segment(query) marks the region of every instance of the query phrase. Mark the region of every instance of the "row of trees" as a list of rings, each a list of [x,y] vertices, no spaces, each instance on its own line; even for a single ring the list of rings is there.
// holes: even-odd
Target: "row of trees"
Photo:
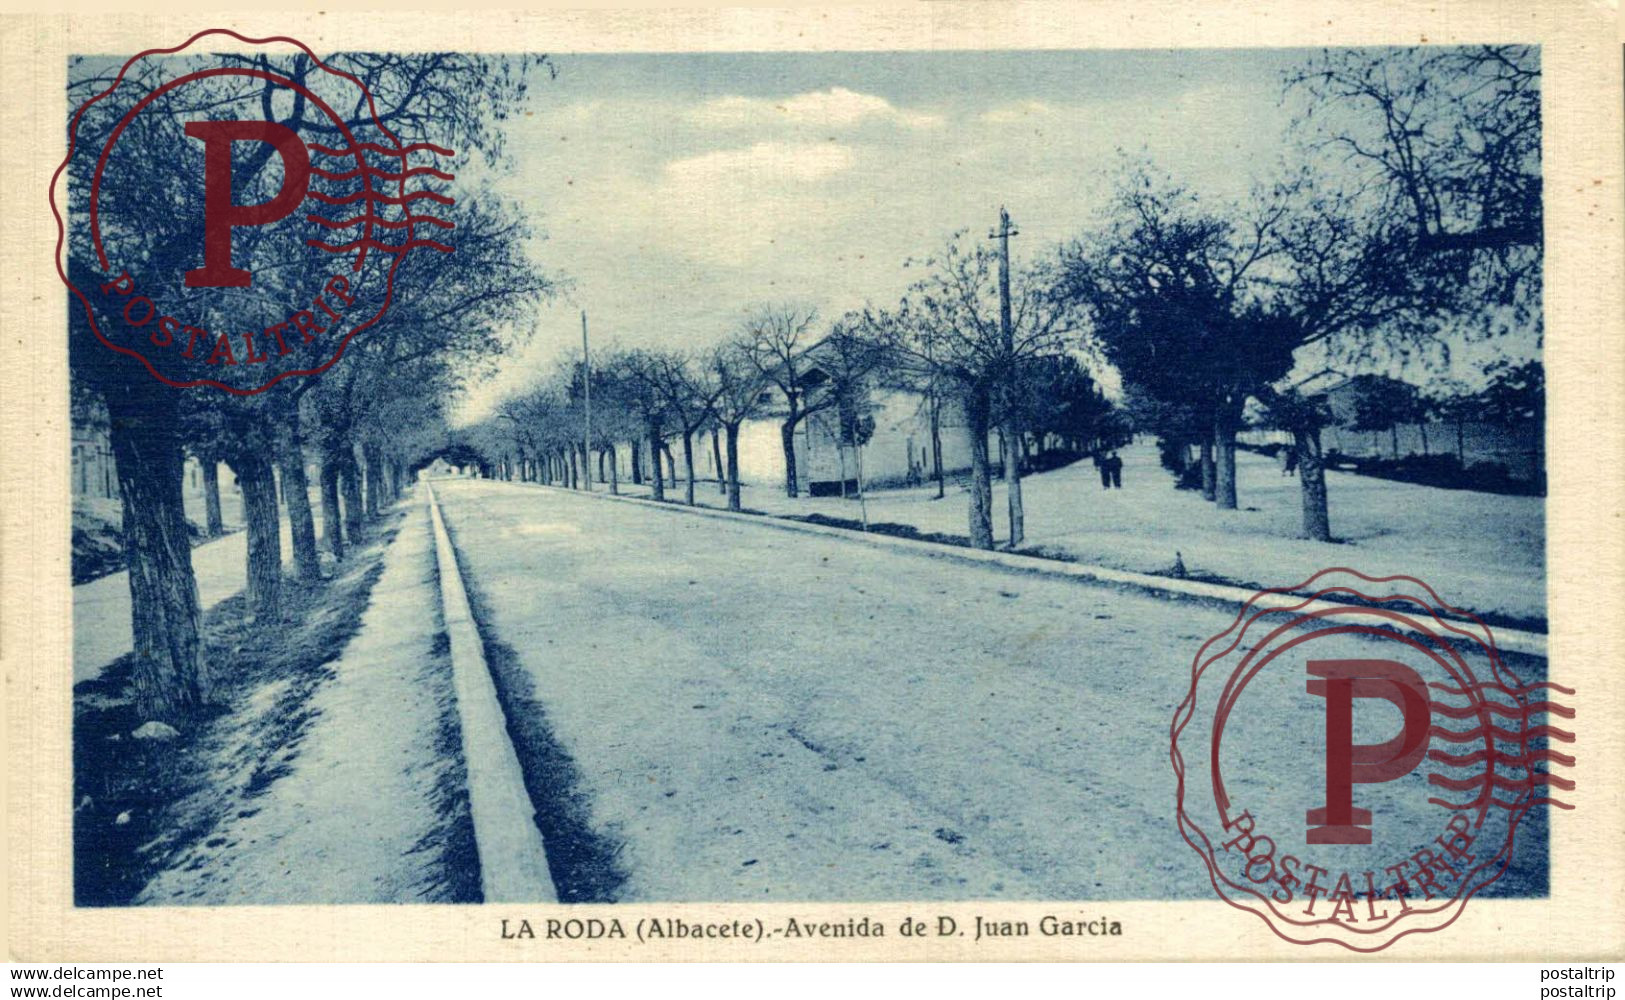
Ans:
[[[1385,432],[1389,435],[1391,458],[1399,459],[1398,428],[1413,424],[1420,433],[1424,455],[1433,453],[1426,431],[1430,423],[1440,423],[1454,429],[1454,452],[1460,465],[1466,466],[1465,427],[1472,423],[1486,423],[1503,427],[1533,427],[1537,452],[1541,449],[1545,407],[1544,367],[1537,359],[1518,362],[1502,359],[1487,365],[1482,386],[1475,387],[1460,379],[1445,379],[1426,387],[1381,377],[1356,377],[1358,391],[1349,429],[1366,432]]]
[[[1235,508],[1234,439],[1249,399],[1262,405],[1273,424],[1291,431],[1301,473],[1303,533],[1314,540],[1332,539],[1320,432],[1332,418],[1323,395],[1310,388],[1329,367],[1406,363],[1437,369],[1449,360],[1446,334],[1492,337],[1517,329],[1540,330],[1541,191],[1538,52],[1526,46],[1488,46],[1455,50],[1338,51],[1317,56],[1287,78],[1287,91],[1304,103],[1297,126],[1301,161],[1282,181],[1256,191],[1244,205],[1216,204],[1142,170],[1120,186],[1111,220],[1062,252],[1071,292],[1089,309],[1094,343],[1121,374],[1138,423],[1175,443],[1198,443],[1204,495],[1222,508]]]
[[[733,333],[703,351],[611,350],[593,358],[589,386],[584,386],[581,359],[563,361],[537,385],[504,401],[493,418],[470,434],[471,443],[502,476],[582,486],[594,477],[618,490],[617,444],[629,444],[633,481],[647,481],[656,500],[679,480],[673,447],[681,450],[685,503],[695,503],[695,450],[709,444],[730,509],[740,509],[739,433],[746,420],[775,420],[784,457],[786,495],[795,498],[801,488],[794,437],[805,422],[818,419],[832,434],[841,463],[863,484],[863,448],[874,431],[877,393],[902,389],[917,398],[930,433],[931,474],[944,494],[943,430],[948,420],[965,426],[971,449],[970,535],[977,546],[993,547],[993,461],[989,443],[996,433],[1011,499],[1012,545],[1021,542],[1021,475],[1030,452],[1054,440],[1079,448],[1120,439],[1127,431],[1078,358],[1068,321],[1078,310],[1058,294],[1051,271],[1023,271],[1013,281],[1008,319],[1002,315],[1001,254],[959,236],[936,258],[923,262],[927,273],[895,308],[852,312],[823,327],[812,310],[789,305],[763,305],[750,310]],[[591,440],[587,436],[589,387]]]
[[[800,491],[793,436],[807,420],[835,414],[842,448],[860,448],[867,435],[869,386],[882,361],[873,344],[840,324],[821,337],[814,312],[793,306],[765,306],[750,312],[734,335],[703,351],[609,349],[586,362],[579,358],[562,361],[536,385],[503,401],[493,418],[468,436],[500,475],[584,487],[594,478],[618,492],[617,444],[629,444],[633,483],[648,482],[655,498],[665,500],[667,486],[678,484],[676,446],[681,452],[685,502],[695,503],[697,448],[711,447],[714,468],[727,471],[718,481],[731,509],[740,509],[739,434],[746,421],[772,414],[778,422],[786,463],[785,489],[792,498]]]
[[[257,395],[235,396],[209,389],[175,390],[95,341],[82,308],[70,308],[70,367],[82,397],[105,408],[119,484],[131,591],[136,705],[150,719],[180,719],[211,701],[213,683],[201,636],[201,613],[182,498],[184,455],[201,461],[210,530],[220,530],[216,462],[228,465],[241,489],[247,541],[247,600],[256,620],[270,627],[285,615],[281,512],[289,525],[295,578],[305,584],[322,579],[322,546],[337,560],[366,536],[367,523],[401,492],[411,464],[440,444],[444,408],[461,384],[508,347],[521,315],[553,288],[528,257],[528,229],[510,204],[431,181],[414,187],[447,201],[456,199],[454,253],[415,250],[401,261],[394,277],[399,293],[382,321],[351,341],[343,359],[318,378],[290,378]],[[496,160],[503,150],[497,120],[520,100],[536,62],[442,54],[334,55],[328,63],[359,78],[378,102],[378,114],[404,143],[431,142]],[[202,190],[196,163],[179,155],[141,160],[143,175],[117,187],[103,206],[105,236],[120,244],[114,259],[147,262],[155,275],[184,270],[201,248]],[[243,229],[233,245],[234,262],[254,272],[252,298],[196,295],[187,304],[213,330],[273,324],[325,274],[330,262],[306,251],[302,239],[271,239]],[[135,119],[150,140],[187,152],[186,124],[204,118],[265,118],[296,130],[336,128],[262,76],[227,76],[196,83]],[[266,143],[234,163],[233,187],[240,205],[269,200],[281,187]],[[81,289],[101,285],[83,219],[87,194],[82,183],[71,186],[70,267]],[[222,57],[299,82],[319,75],[306,55]],[[97,105],[79,123],[78,141],[96,149],[116,124],[119,109]],[[107,78],[82,63],[69,86],[73,106],[107,86]],[[346,126],[362,130],[373,119],[364,103],[357,103]],[[320,538],[306,464],[317,468]],[[144,66],[125,86],[155,87]],[[108,314],[99,323],[119,336],[118,315]]]

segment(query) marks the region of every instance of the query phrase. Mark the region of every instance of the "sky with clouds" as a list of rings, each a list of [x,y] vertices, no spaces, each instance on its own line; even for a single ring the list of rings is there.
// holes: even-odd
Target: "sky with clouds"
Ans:
[[[1126,152],[1208,194],[1242,198],[1255,180],[1272,178],[1293,108],[1282,102],[1281,73],[1308,55],[1293,49],[1183,52],[972,52],[556,56],[557,78],[537,77],[527,113],[510,123],[511,170],[491,181],[520,203],[547,237],[536,249],[544,268],[572,282],[570,293],[542,309],[532,337],[464,405],[465,419],[477,418],[497,398],[537,377],[563,351],[580,349],[580,308],[588,311],[594,343],[700,347],[729,335],[752,303],[787,300],[815,305],[826,320],[865,303],[892,304],[916,275],[904,262],[931,252],[958,229],[984,235],[1005,205],[1022,233],[1011,245],[1017,264],[1075,235],[1098,215]]]

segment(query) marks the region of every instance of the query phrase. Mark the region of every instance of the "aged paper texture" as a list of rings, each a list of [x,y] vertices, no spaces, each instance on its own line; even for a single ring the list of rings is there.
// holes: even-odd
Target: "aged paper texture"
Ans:
[[[1620,729],[1622,322],[1621,34],[1610,5],[1399,3],[1040,3],[740,8],[6,14],[0,25],[3,338],[0,652],[5,672],[8,941],[15,960],[1619,960],[1625,953],[1625,742]]]

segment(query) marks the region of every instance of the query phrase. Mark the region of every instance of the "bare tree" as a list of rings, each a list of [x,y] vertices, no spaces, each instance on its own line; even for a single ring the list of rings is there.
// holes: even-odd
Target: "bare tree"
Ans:
[[[835,416],[835,439],[841,459],[842,494],[846,491],[845,454],[848,448],[852,452],[863,525],[866,531],[868,525],[862,449],[872,435],[875,425],[872,392],[878,373],[887,362],[888,354],[885,338],[869,333],[862,314],[850,314],[833,326],[830,333],[816,348],[819,369],[828,379],[823,392],[834,402],[829,412]]]
[[[671,419],[667,398],[663,390],[668,359],[659,352],[644,350],[628,350],[601,357],[600,366],[612,373],[619,403],[640,423],[649,448],[652,497],[658,501],[665,500],[665,484],[660,464],[667,421]]]
[[[725,474],[728,509],[737,511],[741,509],[741,493],[738,444],[741,424],[761,414],[763,393],[771,384],[751,359],[747,345],[731,342],[714,348],[707,363],[714,376],[718,391],[713,406],[715,417],[722,430],[725,443]]]
[[[785,412],[779,424],[786,472],[786,495],[793,499],[799,496],[799,480],[794,447],[794,433],[801,422],[811,415],[829,407],[834,401],[821,395],[807,377],[813,367],[804,357],[812,344],[816,310],[785,304],[756,307],[745,319],[742,338],[750,358],[764,378],[777,388],[785,403]]]
[[[891,368],[913,383],[940,385],[951,391],[966,419],[971,444],[970,539],[979,548],[993,548],[991,470],[988,442],[992,429],[1003,424],[1011,449],[1017,448],[1016,412],[1026,395],[1023,380],[1038,370],[1029,361],[1064,351],[1077,313],[1076,302],[1057,291],[1060,281],[1048,263],[1019,271],[1012,281],[1010,337],[1006,340],[1000,319],[999,260],[993,249],[978,245],[967,248],[962,234],[956,234],[939,254],[924,261],[929,274],[914,285],[895,312],[868,312],[862,322],[867,335],[878,338]],[[1024,535],[1019,461],[1006,464],[1008,487],[1015,494],[1009,505],[1011,547],[1019,545]]]
[[[1419,249],[1426,253],[1498,251],[1510,247],[1532,247],[1542,244],[1541,75],[1538,47],[1527,45],[1482,45],[1448,49],[1327,50],[1286,75],[1289,88],[1303,91],[1310,100],[1300,123],[1310,142],[1341,163],[1380,181],[1388,213],[1405,221]]]
[[[657,356],[654,372],[659,393],[665,403],[665,407],[681,436],[686,475],[685,488],[685,502],[691,506],[695,503],[695,475],[693,445],[693,436],[713,418],[713,407],[722,389],[721,384],[714,371],[684,354],[669,352]]]

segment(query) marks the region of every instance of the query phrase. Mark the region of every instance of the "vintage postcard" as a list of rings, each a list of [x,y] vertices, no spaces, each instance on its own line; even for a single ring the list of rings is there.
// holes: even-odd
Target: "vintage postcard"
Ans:
[[[1619,960],[1625,953],[1621,635],[1621,36],[1607,4],[1005,4],[688,9],[7,15],[4,62],[4,655],[10,950],[16,960]]]

